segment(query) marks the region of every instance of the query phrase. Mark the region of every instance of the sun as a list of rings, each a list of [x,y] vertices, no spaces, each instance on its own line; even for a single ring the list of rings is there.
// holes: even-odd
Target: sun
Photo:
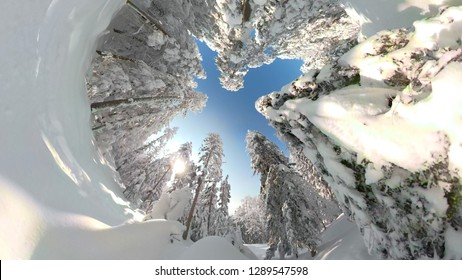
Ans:
[[[174,173],[179,174],[183,173],[185,170],[186,166],[184,161],[180,159],[176,159],[173,165],[173,169]]]

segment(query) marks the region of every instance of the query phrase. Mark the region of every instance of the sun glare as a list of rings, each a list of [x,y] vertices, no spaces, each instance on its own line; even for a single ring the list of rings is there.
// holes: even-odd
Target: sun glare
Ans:
[[[180,174],[184,172],[186,167],[184,161],[180,159],[178,159],[174,162],[173,166],[173,170],[176,174]]]

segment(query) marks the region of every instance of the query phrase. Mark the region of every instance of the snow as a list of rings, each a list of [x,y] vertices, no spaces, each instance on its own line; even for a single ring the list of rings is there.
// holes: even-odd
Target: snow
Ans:
[[[135,259],[139,260],[144,259],[170,259],[175,257],[186,247],[180,242],[183,229],[183,225],[175,221],[157,220],[148,222],[124,225],[119,227],[114,227],[103,230],[91,230],[78,228],[68,227],[64,229],[60,228],[51,227],[38,245],[33,254],[32,258],[43,259]]]
[[[370,184],[378,182],[379,180],[383,178],[384,175],[382,170],[380,168],[376,168],[373,164],[368,164],[365,175],[365,182],[366,184]]]
[[[356,225],[349,221],[342,213],[321,235],[321,242],[319,246],[317,255],[313,258],[307,250],[301,250],[299,256],[300,259],[331,260],[368,260],[381,259],[376,256],[369,254],[362,237]],[[245,246],[253,252],[258,259],[264,259],[268,245],[264,244],[245,244]],[[295,257],[291,256],[287,259],[292,259]]]
[[[189,204],[190,199],[192,195],[191,190],[187,188],[183,188],[185,189],[176,190],[171,193],[164,192],[161,196],[159,200],[155,203],[151,212],[145,219],[166,219],[174,221],[182,217],[186,209]]]
[[[340,2],[345,6],[347,13],[361,25],[361,34],[368,37],[382,30],[389,29],[412,27],[414,21],[437,14],[439,8],[449,5],[462,5],[462,0],[382,0],[378,1],[362,0],[341,0]]]
[[[365,247],[363,239],[356,225],[350,221],[342,214],[337,220],[330,225],[322,235],[322,243],[319,248],[319,252],[314,259],[321,260],[367,260],[380,259],[376,256],[370,255],[366,247]]]
[[[159,32],[155,32],[148,36],[148,39],[147,44],[152,47],[159,48],[164,44],[165,44],[166,40],[164,37],[163,33]]]
[[[445,196],[445,192],[442,188],[438,187],[434,187],[429,189],[419,188],[417,190],[419,194],[423,195],[428,202],[429,202],[431,206],[433,211],[439,216],[443,216],[446,212],[449,206],[447,200]]]
[[[135,217],[136,213],[124,203],[120,204],[112,199],[111,194],[121,195],[121,189],[115,182],[110,168],[96,150],[89,124],[90,115],[84,80],[98,35],[102,32],[112,16],[119,8],[123,1],[41,1],[28,4],[26,10],[23,3],[9,0],[1,4],[9,7],[0,12],[2,22],[0,33],[6,37],[1,51],[6,58],[0,67],[1,85],[0,113],[1,145],[0,176],[9,181],[8,185],[19,189],[38,205],[61,211],[89,216],[111,225],[116,225]],[[31,224],[40,223],[40,214],[18,213],[14,215],[19,223]],[[9,245],[16,246],[16,250],[22,254],[15,254],[14,258],[29,257],[35,244],[29,244],[25,248],[23,242]],[[10,218],[1,226],[9,229]],[[20,25],[22,32],[12,32]],[[1,236],[9,235],[8,231],[2,231]],[[15,199],[22,200],[23,196],[16,196]],[[24,210],[30,209],[27,205]]]
[[[388,98],[400,95],[398,91],[391,89],[373,88],[353,86],[332,92],[330,95],[321,97],[315,101],[305,98],[290,100],[284,103],[277,112],[268,111],[269,118],[280,119],[280,114],[284,115],[289,119],[293,119],[299,113],[304,115],[327,135],[333,139],[342,146],[353,151],[379,165],[385,165],[390,162],[411,171],[418,171],[424,166],[428,166],[446,152],[445,134],[452,140],[450,157],[453,170],[462,170],[460,163],[461,148],[459,144],[462,138],[460,131],[454,128],[460,127],[460,110],[455,109],[462,107],[462,99],[456,90],[462,86],[462,65],[458,63],[453,63],[447,67],[432,80],[433,92],[427,99],[415,105],[409,105],[399,104],[392,108],[388,108]],[[439,109],[443,104],[447,104],[455,110],[446,110],[440,114]],[[439,112],[434,114],[428,112]]]
[[[266,244],[244,244],[244,246],[250,250],[257,258],[257,259],[262,260],[264,259],[266,255],[266,250],[270,247]]]
[[[448,227],[448,228],[445,233],[446,249],[445,259],[462,259],[462,232],[454,230],[452,227]]]
[[[180,259],[195,260],[243,260],[247,259],[243,254],[239,252],[236,248],[225,239],[221,237],[213,236],[210,236],[203,238],[196,242],[187,249],[185,251],[180,257]]]
[[[258,5],[262,5],[266,4],[267,0],[253,0],[254,3]]]

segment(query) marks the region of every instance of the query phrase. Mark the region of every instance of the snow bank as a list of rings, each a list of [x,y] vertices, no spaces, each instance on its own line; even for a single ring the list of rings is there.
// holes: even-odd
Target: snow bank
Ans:
[[[330,224],[320,237],[321,241],[318,250],[318,254],[313,258],[306,249],[300,250],[299,257],[301,259],[330,260],[368,260],[381,259],[374,255],[370,255],[364,244],[362,237],[356,225],[349,221],[342,213],[335,221]],[[268,248],[268,244],[246,244],[245,246],[257,256],[257,258],[263,260],[266,255],[266,251]],[[293,256],[289,256],[288,259],[293,259]]]
[[[5,181],[0,175],[0,259],[15,259],[30,258],[31,255],[43,233],[45,222],[41,214],[39,206],[29,197],[16,186],[13,183]]]
[[[318,253],[314,259],[319,260],[369,260],[380,259],[379,257],[369,254],[367,249],[364,245],[364,242],[360,233],[356,225],[350,221],[342,214],[339,218],[330,225],[323,233],[321,237],[322,242],[318,249]]]
[[[0,113],[0,129],[2,133],[0,149],[0,174],[21,188],[41,204],[64,211],[88,215],[112,225],[119,224],[136,215],[123,200],[114,201],[114,197],[120,197],[120,188],[113,179],[113,174],[95,149],[93,137],[89,124],[90,110],[86,95],[85,82],[85,75],[94,52],[96,39],[108,24],[112,16],[122,5],[124,1],[41,1],[25,4],[21,2],[8,0],[2,2],[0,33],[6,37],[2,46],[2,53],[6,58],[0,67],[1,86]]]
[[[345,6],[347,13],[361,25],[361,34],[367,37],[371,36],[379,31],[387,29],[404,28],[411,28],[414,21],[430,16],[436,15],[439,8],[449,5],[461,5],[462,1],[458,0],[377,0],[373,1],[367,0],[343,0],[339,1]]]
[[[204,260],[243,260],[247,259],[244,255],[240,253],[237,249],[224,238],[215,236],[208,236],[196,242],[187,249],[180,255],[179,259]]]
[[[153,220],[148,222],[131,224],[117,227],[102,229],[71,227],[62,227],[50,225],[46,233],[39,243],[34,252],[31,258],[38,259],[111,259],[133,259],[137,260],[146,259],[169,259],[176,258],[186,247],[182,242],[181,235],[184,229],[183,225],[175,221],[157,220]]]

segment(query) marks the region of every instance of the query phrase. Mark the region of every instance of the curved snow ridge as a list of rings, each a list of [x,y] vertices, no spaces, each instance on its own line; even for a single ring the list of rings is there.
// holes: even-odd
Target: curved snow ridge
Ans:
[[[36,247],[32,256],[33,259],[65,259],[90,260],[94,259],[127,260],[170,259],[176,258],[187,247],[182,243],[181,235],[184,229],[183,225],[175,221],[159,220],[153,220],[141,223],[128,224],[116,227],[108,227],[105,229],[97,228],[93,228],[50,226],[46,233]]]
[[[30,258],[37,244],[41,238],[46,228],[46,223],[39,207],[34,201],[12,183],[7,181],[0,176],[0,259],[25,259]]]
[[[54,209],[50,209],[38,203],[26,193],[12,183],[0,178],[0,259],[127,259],[176,259],[186,248],[180,237],[185,227],[176,221],[156,220],[140,223],[127,224],[116,227],[111,227],[95,219],[88,216],[59,212]]]
[[[0,10],[0,33],[6,36],[2,49],[6,58],[0,66],[0,91],[2,95],[0,102],[0,129],[2,133],[0,149],[0,176],[9,180],[0,182],[0,210],[0,255],[2,259],[21,259],[35,257],[64,256],[78,256],[78,251],[65,253],[46,249],[43,245],[53,236],[62,237],[62,243],[81,245],[69,249],[83,250],[87,247],[75,236],[66,236],[63,232],[82,232],[83,236],[95,234],[109,225],[118,225],[138,216],[122,198],[121,189],[114,179],[114,175],[96,148],[89,122],[90,112],[85,86],[85,78],[94,52],[96,41],[125,1],[95,0],[54,0],[34,1],[26,4],[16,1],[6,0],[1,3],[6,8]],[[108,232],[124,231],[118,228]]]

